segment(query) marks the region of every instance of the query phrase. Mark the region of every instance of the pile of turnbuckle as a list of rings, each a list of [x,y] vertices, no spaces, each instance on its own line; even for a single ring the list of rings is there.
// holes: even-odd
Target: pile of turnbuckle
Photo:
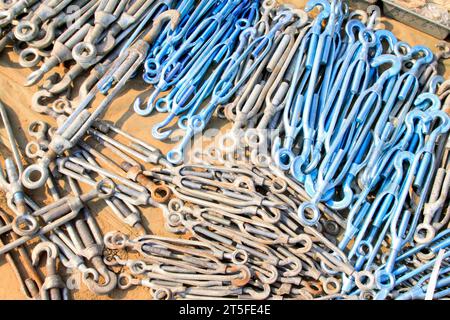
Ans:
[[[386,30],[379,29],[379,10],[350,11],[345,1],[310,0],[304,11],[268,0],[198,0],[177,1],[165,0],[33,1],[19,0],[0,3],[0,48],[15,47],[23,67],[39,67],[27,79],[27,85],[34,85],[63,63],[68,68],[44,80],[32,103],[32,109],[56,119],[55,127],[37,120],[27,128],[34,140],[26,145],[25,156],[36,161],[24,169],[5,106],[0,104],[0,111],[12,155],[5,155],[5,175],[1,171],[0,182],[11,215],[0,210],[0,252],[15,272],[28,298],[66,299],[74,285],[63,277],[57,262],[81,275],[82,283],[99,296],[134,286],[148,287],[154,299],[438,299],[450,296],[450,194],[450,83],[438,74],[439,61],[450,57],[450,48],[442,42],[436,55],[425,46],[410,46]],[[150,144],[101,118],[128,82],[141,72],[152,91],[146,101],[137,96],[133,108],[140,116],[166,112],[166,118],[148,131],[155,139],[167,140],[181,134],[181,142],[165,155]],[[101,201],[135,235],[101,229],[88,204]],[[139,210],[149,206],[161,209],[167,230],[181,238],[172,238],[150,235]],[[212,147],[197,149],[189,145],[203,133],[213,118],[229,120],[232,129],[214,137]],[[34,201],[26,191],[45,187],[53,199],[48,205]],[[36,268],[46,252],[45,278]],[[38,241],[30,257],[27,246]],[[100,96],[100,104],[90,106]]]
[[[177,167],[162,167],[142,172],[144,176],[163,182],[169,186],[175,197],[170,200],[164,210],[166,228],[172,232],[190,235],[190,240],[173,239],[151,236],[142,236],[132,240],[122,233],[110,233],[105,236],[105,247],[114,250],[126,249],[128,260],[123,259],[124,254],[113,254],[106,258],[105,264],[125,267],[121,272],[118,279],[119,287],[127,288],[132,285],[142,285],[150,288],[153,298],[193,298],[197,299],[232,298],[268,299],[295,298],[306,299],[339,297],[342,288],[341,281],[334,274],[353,275],[353,268],[343,253],[332,241],[345,224],[341,217],[323,207],[324,216],[318,229],[302,225],[296,214],[299,205],[305,200],[306,193],[298,184],[276,168],[257,168],[244,163],[227,163],[204,163],[200,165],[184,165]]]
[[[29,75],[25,85],[30,86],[41,82],[40,90],[33,96],[32,109],[37,112],[57,117],[72,113],[72,103],[88,93],[92,86],[105,74],[112,62],[130,46],[148,22],[162,12],[174,7],[173,1],[139,0],[69,0],[59,1],[19,0],[3,2],[0,14],[0,51],[11,45],[19,56],[19,65],[29,68],[39,67]],[[79,95],[71,95],[76,81],[83,79]],[[64,71],[57,67],[62,64],[65,66]]]

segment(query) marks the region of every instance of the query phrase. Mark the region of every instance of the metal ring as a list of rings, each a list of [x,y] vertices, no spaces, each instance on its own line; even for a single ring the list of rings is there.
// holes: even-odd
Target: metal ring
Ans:
[[[25,153],[28,158],[33,159],[38,158],[41,154],[42,148],[41,150],[40,144],[34,141],[30,141],[26,146],[25,149]]]
[[[238,265],[242,265],[247,263],[248,261],[248,254],[246,251],[239,249],[234,250],[231,255],[231,260],[234,264]]]
[[[134,260],[130,262],[129,267],[131,273],[135,275],[139,275],[143,274],[146,270],[146,266],[147,266],[145,262],[141,260]]]
[[[375,278],[372,272],[366,270],[362,270],[355,273],[354,276],[356,286],[362,291],[365,291],[374,289],[375,285]]]
[[[115,186],[114,182],[110,179],[106,178],[98,182],[95,187],[98,193],[98,197],[101,199],[107,199],[111,197],[115,192]]]
[[[31,68],[37,66],[42,59],[42,58],[39,54],[38,50],[34,48],[26,48],[20,52],[19,57],[19,63],[22,67],[27,68]]]
[[[423,244],[431,242],[434,238],[436,234],[436,232],[432,225],[423,223],[417,225],[414,236],[414,241],[419,244]]]
[[[81,42],[76,45],[72,50],[72,55],[74,60],[82,64],[89,64],[96,61],[95,60],[97,54],[97,50],[95,46],[93,44],[85,42]]]
[[[38,26],[30,21],[26,20],[24,21],[20,21],[14,30],[14,35],[19,41],[28,42],[34,39],[37,35],[39,31]]]
[[[124,273],[120,273],[118,276],[117,281],[117,285],[121,290],[125,290],[130,288],[132,285],[132,279],[131,275]]]
[[[182,221],[182,215],[178,212],[170,212],[166,217],[168,225],[172,227],[176,227],[183,226]]]
[[[319,221],[321,213],[320,212],[318,208],[315,204],[311,203],[304,202],[299,206],[298,211],[298,216],[300,220],[303,224],[307,226],[311,226],[315,225]],[[307,215],[307,210],[308,211],[312,214],[309,218]]]
[[[176,149],[172,149],[174,150],[169,151],[166,158],[167,158],[167,160],[173,164],[179,164],[181,163],[183,158],[183,154],[180,150]]]
[[[395,278],[393,274],[383,269],[381,269],[375,272],[375,279],[377,287],[380,289],[385,289],[392,290],[392,289],[395,285]]]
[[[169,201],[168,206],[169,210],[171,210],[173,212],[180,212],[184,205],[183,201],[180,199],[174,198]]]
[[[278,177],[275,177],[269,187],[270,191],[276,194],[281,194],[285,193],[288,187],[287,181]]]
[[[164,288],[159,288],[155,290],[152,294],[153,298],[156,300],[171,300],[173,296],[172,292],[170,289],[166,288],[162,287]]]
[[[237,136],[230,132],[219,137],[219,147],[222,151],[227,152],[232,152],[236,149],[239,144],[239,139]]]
[[[329,295],[336,294],[340,292],[341,290],[341,283],[337,278],[333,277],[330,277],[323,280],[322,281],[322,286],[325,293]]]

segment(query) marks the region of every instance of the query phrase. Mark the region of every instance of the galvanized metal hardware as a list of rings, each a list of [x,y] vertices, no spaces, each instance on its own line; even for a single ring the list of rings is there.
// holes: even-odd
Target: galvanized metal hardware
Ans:
[[[149,42],[151,43],[154,39],[163,22],[171,20],[174,27],[179,17],[176,11],[168,11],[160,15],[154,26],[147,34],[144,40],[139,40],[132,46],[123,52],[115,61],[109,70],[102,78],[96,86],[91,90],[89,94],[73,111],[63,124],[58,128],[49,145],[49,151],[40,159],[39,163],[29,166],[24,172],[22,176],[23,182],[27,188],[34,189],[43,186],[48,176],[48,166],[56,157],[72,147],[81,139],[97,119],[108,107],[113,100],[120,92],[127,81],[135,72],[144,59],[149,47]],[[108,92],[107,96],[97,108],[91,113],[85,109],[99,91]],[[34,175],[39,176],[33,180]]]
[[[38,236],[43,236],[50,231],[67,223],[76,217],[79,210],[83,207],[83,203],[90,201],[95,198],[106,198],[110,196],[114,190],[114,186],[108,182],[103,181],[96,185],[96,189],[90,192],[77,197],[69,197],[63,198],[26,216],[18,216],[10,223],[0,228],[0,234],[13,233],[19,236],[17,239],[5,245],[0,248],[0,254],[3,254],[17,247]],[[42,221],[42,226],[38,221]]]
[[[68,300],[67,291],[64,283],[62,279],[58,274],[56,268],[56,261],[58,254],[56,245],[50,242],[41,242],[33,249],[32,258],[33,264],[36,265],[39,263],[40,257],[43,253],[46,253],[46,265],[45,263],[47,274],[43,284],[40,291],[40,295],[42,300]]]
[[[19,246],[17,249],[17,254],[11,251],[4,255],[6,261],[11,267],[20,285],[20,288],[24,295],[29,299],[39,299],[39,289],[42,285],[42,280],[36,269],[34,268],[29,254],[25,246]],[[10,217],[4,212],[0,210],[0,228],[12,222],[11,221]],[[8,239],[1,237],[0,241],[0,245],[3,246],[7,243]],[[17,240],[17,236],[13,235],[11,241]],[[25,271],[21,271],[22,268]]]

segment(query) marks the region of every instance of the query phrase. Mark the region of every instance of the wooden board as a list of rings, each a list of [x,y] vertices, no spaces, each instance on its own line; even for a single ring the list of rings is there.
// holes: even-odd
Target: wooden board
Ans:
[[[22,150],[31,138],[26,134],[29,123],[38,119],[54,124],[51,118],[33,112],[30,108],[30,101],[37,87],[27,88],[22,85],[31,70],[21,68],[18,64],[18,56],[8,49],[0,55],[0,100],[7,106],[19,145]],[[164,115],[155,114],[144,118],[136,115],[131,108],[133,100],[145,90],[146,86],[139,78],[130,82],[126,90],[111,106],[104,118],[112,121],[125,130],[137,136],[159,148],[165,153],[170,150],[171,145],[151,138],[151,129],[153,124],[163,119]],[[422,44],[434,49],[437,40],[425,34],[390,19],[382,19],[387,29],[392,30],[398,38],[413,45]],[[0,258],[0,299],[23,299],[24,297],[9,265],[5,262],[4,258]],[[121,230],[136,235],[134,231],[119,221],[107,207],[95,205],[90,205],[91,210],[98,220],[103,231]],[[124,299],[146,299],[150,297],[147,289],[141,288],[125,291],[116,291],[108,297],[96,297],[83,286],[80,290],[73,292],[73,299],[101,299],[105,298]],[[142,211],[145,225],[154,233],[159,235],[172,236],[164,229],[162,213],[156,208],[147,208]],[[2,155],[8,155],[9,151],[5,148],[7,142],[3,125],[0,125],[0,151]],[[41,191],[29,193],[33,198],[42,203],[50,201],[48,194]],[[440,70],[448,79],[450,74],[450,60],[440,65]],[[280,2],[286,2],[303,8],[305,1],[289,0]],[[5,208],[4,196],[0,195],[0,207]]]

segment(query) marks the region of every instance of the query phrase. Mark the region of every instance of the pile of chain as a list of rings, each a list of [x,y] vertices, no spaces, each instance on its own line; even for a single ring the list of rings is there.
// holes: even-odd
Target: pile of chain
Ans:
[[[57,261],[81,274],[83,283],[95,294],[102,295],[137,285],[148,287],[154,299],[228,298],[271,299],[392,299],[445,298],[450,292],[449,246],[450,130],[449,110],[450,84],[438,75],[438,62],[450,55],[444,43],[436,56],[425,46],[410,47],[388,31],[377,29],[378,12],[350,12],[343,1],[310,0],[304,11],[270,1],[136,1],[114,0],[85,1],[15,1],[5,5],[0,13],[1,49],[11,44],[20,52],[22,66],[41,66],[28,77],[27,85],[35,84],[62,62],[71,68],[60,77],[51,76],[33,98],[32,109],[55,118],[56,127],[36,120],[27,129],[35,140],[28,143],[24,154],[36,162],[24,168],[5,107],[0,109],[13,157],[5,157],[5,176],[0,176],[0,186],[12,215],[0,212],[0,252],[12,266],[28,298],[55,299],[68,298],[68,291],[57,267]],[[145,82],[155,87],[146,104],[137,99],[133,109],[142,116],[156,111],[168,114],[164,121],[154,126],[151,134],[158,139],[168,139],[174,132],[166,129],[176,117],[184,138],[167,155],[101,117],[141,68]],[[217,136],[217,146],[191,151],[191,159],[186,161],[191,140],[205,129],[213,117],[229,119],[233,127],[224,135]],[[110,230],[104,235],[89,207],[91,201],[104,203],[119,221],[141,235],[137,237]],[[150,206],[161,209],[167,230],[183,238],[175,239],[149,235],[139,210]],[[26,191],[45,187],[54,200],[49,204],[36,203]],[[45,278],[35,269],[44,251],[47,258]],[[74,79],[85,78],[75,98],[69,98]],[[39,242],[29,257],[26,243]],[[102,101],[94,107],[90,105],[100,95]],[[312,19],[305,13],[319,9]]]

